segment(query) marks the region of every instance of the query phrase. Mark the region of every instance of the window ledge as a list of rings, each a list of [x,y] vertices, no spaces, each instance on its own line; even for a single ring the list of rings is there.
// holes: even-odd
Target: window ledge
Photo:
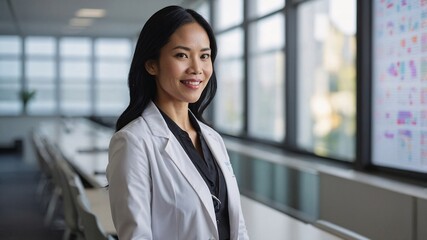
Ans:
[[[326,161],[324,159],[308,156],[304,156],[294,153],[287,153],[272,147],[263,146],[262,144],[249,143],[245,141],[228,137],[224,137],[224,141],[227,149],[249,156],[254,157],[267,161],[279,164],[282,164],[295,169],[315,174],[324,173],[356,182],[362,183],[399,193],[427,200],[427,189],[425,185],[427,183],[410,183],[404,182],[374,173],[366,173],[352,169],[352,165],[347,165]]]

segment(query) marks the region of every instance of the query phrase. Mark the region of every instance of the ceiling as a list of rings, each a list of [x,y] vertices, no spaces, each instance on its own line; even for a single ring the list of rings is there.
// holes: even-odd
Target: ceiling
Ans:
[[[134,37],[138,35],[146,20],[157,10],[168,5],[179,5],[185,7],[194,8],[203,1],[197,0],[95,0],[0,0],[0,35],[16,35],[27,36],[29,35],[70,36]],[[105,16],[100,18],[91,18],[91,25],[84,27],[70,26],[70,20],[74,18],[77,11],[83,8],[105,9]]]

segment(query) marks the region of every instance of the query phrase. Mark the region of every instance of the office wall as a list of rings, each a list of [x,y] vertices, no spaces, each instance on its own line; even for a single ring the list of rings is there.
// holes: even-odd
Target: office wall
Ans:
[[[9,146],[13,145],[14,141],[21,139],[23,140],[23,160],[28,163],[32,164],[36,163],[31,142],[31,131],[41,122],[52,118],[47,117],[39,117],[22,116],[18,117],[0,117],[0,146]]]
[[[406,239],[410,240],[419,239],[426,239],[427,213],[427,201],[422,199],[422,195],[427,195],[426,189],[382,179],[362,174],[348,174],[348,176],[342,176],[325,173],[320,173],[319,219],[332,223],[372,239]]]
[[[427,239],[427,198],[423,199],[419,198],[417,201],[417,240]]]

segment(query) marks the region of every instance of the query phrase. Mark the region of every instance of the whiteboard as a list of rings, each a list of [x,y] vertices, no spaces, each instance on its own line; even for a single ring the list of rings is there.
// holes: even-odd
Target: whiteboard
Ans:
[[[374,165],[418,172],[427,173],[427,0],[373,0],[372,48],[372,133],[372,161]]]

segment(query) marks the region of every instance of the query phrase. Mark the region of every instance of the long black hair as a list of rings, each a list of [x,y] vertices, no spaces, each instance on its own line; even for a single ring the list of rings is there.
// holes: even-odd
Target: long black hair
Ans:
[[[161,48],[168,43],[171,35],[181,26],[190,23],[196,22],[205,29],[210,41],[212,66],[214,62],[217,52],[217,47],[215,37],[212,29],[208,22],[199,14],[193,10],[189,9],[185,9],[179,6],[168,6],[158,11],[149,18],[142,29],[137,42],[128,77],[128,83],[130,98],[130,102],[128,106],[118,119],[116,125],[116,131],[120,130],[124,126],[141,115],[150,101],[154,100],[156,96],[156,84],[154,76],[150,75],[145,68],[145,63],[149,60],[158,60],[160,55]],[[204,111],[213,99],[217,89],[217,82],[214,70],[206,87],[197,102],[189,104],[189,108],[200,121],[204,122],[202,115]]]

